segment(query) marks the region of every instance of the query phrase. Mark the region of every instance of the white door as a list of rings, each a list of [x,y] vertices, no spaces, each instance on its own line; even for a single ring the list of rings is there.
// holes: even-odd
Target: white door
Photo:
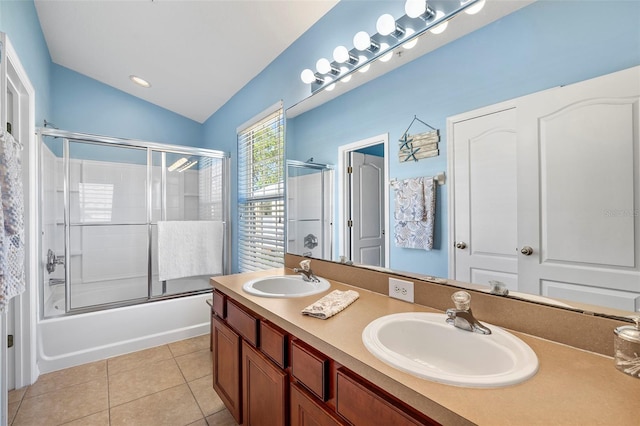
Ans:
[[[517,235],[517,145],[515,126],[515,110],[512,108],[453,123],[453,140],[454,206],[454,242],[453,261],[455,265],[455,280],[488,285],[489,280],[503,281],[511,290],[516,290],[518,278]]]
[[[350,232],[346,233],[350,236],[351,260],[357,263],[378,266],[384,266],[385,255],[384,250],[385,243],[384,238],[384,158],[355,152],[351,152],[349,158],[351,172],[349,176],[350,180]]]
[[[640,162],[639,127],[640,66],[598,78],[528,96],[517,104],[518,118],[518,222],[519,247],[528,246],[534,251],[529,257],[520,253],[519,286],[524,291],[539,294],[631,310],[640,310],[640,181],[638,172]]]

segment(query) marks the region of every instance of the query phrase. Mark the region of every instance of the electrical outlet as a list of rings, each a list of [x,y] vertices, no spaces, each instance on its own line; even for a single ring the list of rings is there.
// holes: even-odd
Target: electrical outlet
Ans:
[[[414,283],[411,281],[407,281],[394,278],[389,278],[389,296],[405,301],[413,303],[414,301]]]

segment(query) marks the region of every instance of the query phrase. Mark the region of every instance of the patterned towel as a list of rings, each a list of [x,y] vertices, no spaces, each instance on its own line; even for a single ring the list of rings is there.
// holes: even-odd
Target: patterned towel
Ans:
[[[435,216],[436,196],[436,185],[434,179],[426,177],[425,178],[410,179],[398,182],[394,186],[396,195],[395,200],[396,204],[394,218],[396,219],[394,229],[395,243],[397,247],[429,250],[433,249]],[[415,194],[411,197],[412,202],[406,202],[407,197],[403,195],[399,196],[398,194],[407,190],[413,188],[415,193],[416,179],[420,179],[420,189],[423,197]],[[417,205],[420,199],[423,202],[422,209]],[[423,213],[423,217],[419,215]]]
[[[359,298],[359,293],[352,290],[343,291],[335,290],[303,309],[302,314],[322,319],[326,319],[342,311]]]
[[[24,203],[22,182],[21,159],[18,144],[11,134],[0,130],[0,196],[1,200],[0,211],[0,313],[4,311],[11,298],[25,291],[25,276],[24,265],[25,253],[24,230]]]

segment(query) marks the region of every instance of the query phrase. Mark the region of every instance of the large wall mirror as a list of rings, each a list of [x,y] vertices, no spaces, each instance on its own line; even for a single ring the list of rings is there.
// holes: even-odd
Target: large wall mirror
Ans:
[[[319,105],[316,94],[288,111],[287,157],[299,159],[313,157],[321,163],[338,164],[339,147],[383,133],[389,136],[389,180],[448,173],[445,184],[437,187],[436,226],[432,251],[396,248],[391,237],[388,245],[389,269],[417,277],[439,277],[454,285],[489,290],[488,281],[505,281],[513,296],[605,315],[626,316],[640,310],[640,189],[638,135],[638,68],[627,72],[637,79],[634,87],[597,93],[607,106],[588,106],[555,128],[554,115],[567,105],[542,110],[534,105],[549,105],[554,96],[519,104],[516,99],[575,84],[631,69],[640,63],[640,5],[625,1],[568,2],[560,1],[536,1],[509,14],[335,98]],[[486,179],[484,200],[491,200],[483,224],[469,222],[477,231],[481,225],[486,239],[497,247],[483,247],[484,254],[500,263],[497,253],[505,251],[501,244],[509,247],[506,257],[522,266],[504,270],[496,266],[492,276],[470,266],[466,275],[456,270],[461,261],[456,243],[480,245],[471,241],[458,241],[454,226],[460,223],[453,210],[455,197],[480,181],[465,181],[453,149],[453,133],[465,130],[455,127],[476,115],[488,115],[515,108],[530,121],[507,130],[506,120],[494,127],[526,144],[511,152],[512,159],[486,150],[486,171],[498,164],[513,165],[510,176],[476,175]],[[440,156],[415,162],[402,162],[398,155],[398,141],[414,115],[440,129]],[[519,218],[534,216],[535,226],[518,221],[510,226],[517,242],[507,241],[499,225],[506,223],[509,208]],[[541,145],[540,126],[547,126],[555,139],[564,139],[574,129],[572,141],[559,150],[556,145]],[[311,256],[338,261],[345,254],[340,244],[335,244],[330,256]],[[536,187],[532,205],[521,188],[528,181]],[[530,272],[551,261],[554,269],[550,276]],[[338,217],[336,207],[333,241],[337,242],[338,230],[346,218]],[[599,247],[590,254],[573,248],[583,245]],[[517,155],[533,157],[537,161],[525,166]],[[386,181],[392,217],[394,208],[392,191]],[[609,197],[607,202],[589,204],[589,199]],[[541,162],[547,165],[550,173],[540,173]],[[393,217],[384,231],[393,233]],[[567,240],[560,234],[572,226]],[[335,190],[333,205],[337,207],[339,193]],[[574,291],[572,283],[581,283],[580,291]],[[584,104],[579,92],[574,102]],[[336,170],[336,182],[340,181],[341,170]],[[580,209],[591,209],[590,214],[581,214]],[[533,251],[529,257],[525,253],[530,245]]]

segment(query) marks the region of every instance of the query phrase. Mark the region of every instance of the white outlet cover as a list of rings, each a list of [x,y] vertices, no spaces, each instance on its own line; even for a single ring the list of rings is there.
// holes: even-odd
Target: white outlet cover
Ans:
[[[389,277],[389,296],[405,301],[412,303],[414,303],[414,282]]]

